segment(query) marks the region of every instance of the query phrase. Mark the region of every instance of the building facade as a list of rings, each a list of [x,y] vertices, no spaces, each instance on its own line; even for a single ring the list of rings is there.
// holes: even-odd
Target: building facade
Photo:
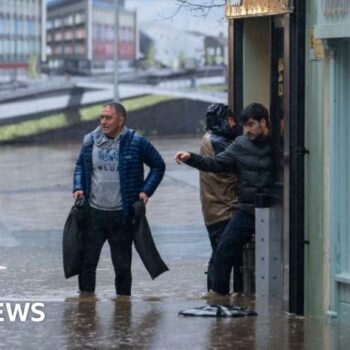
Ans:
[[[350,128],[349,116],[350,104],[350,9],[349,1],[253,0],[230,0],[226,8],[226,14],[229,20],[229,102],[236,114],[245,105],[254,101],[263,103],[270,108],[272,141],[275,152],[275,181],[272,210],[283,225],[276,225],[282,238],[281,253],[281,296],[286,311],[324,318],[328,317],[350,324],[350,241],[349,237],[350,189],[350,144],[348,135]]]
[[[46,33],[45,29],[46,15],[46,4],[44,0],[0,0],[0,75],[5,76],[17,73],[21,70],[25,72],[30,64],[35,65],[46,60]]]
[[[119,65],[130,65],[136,59],[137,49],[137,35],[136,12],[124,9],[124,1],[118,1],[118,16],[116,16],[115,0],[57,0],[48,4],[47,13],[47,37],[49,66],[53,69],[60,69],[70,73],[90,73],[97,70],[108,71],[113,70],[115,55],[114,48],[116,47],[115,38],[118,34],[117,51]]]
[[[305,117],[306,146],[310,151],[310,157],[306,158],[305,207],[307,240],[311,242],[306,253],[305,288],[306,293],[305,306],[307,313],[317,315],[327,315],[342,322],[350,323],[350,250],[349,227],[350,199],[350,144],[348,135],[350,128],[349,116],[350,100],[350,7],[348,1],[338,2],[328,0],[322,1],[310,0],[307,9]]]

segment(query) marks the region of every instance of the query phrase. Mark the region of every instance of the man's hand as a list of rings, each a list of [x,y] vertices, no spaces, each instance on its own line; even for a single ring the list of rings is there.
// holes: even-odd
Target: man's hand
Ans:
[[[180,164],[186,161],[190,158],[190,153],[185,151],[180,151],[175,154],[175,159],[178,165],[179,164]]]
[[[139,195],[139,199],[146,205],[149,199],[149,198],[147,194],[143,192],[140,192]]]
[[[84,197],[84,192],[82,190],[78,190],[73,193],[73,198],[76,200],[80,199]]]

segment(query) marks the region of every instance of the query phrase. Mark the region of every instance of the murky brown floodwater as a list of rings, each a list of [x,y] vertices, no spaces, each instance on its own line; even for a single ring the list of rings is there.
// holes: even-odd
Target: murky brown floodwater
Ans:
[[[79,148],[79,144],[52,146],[2,147],[0,154],[0,263],[0,303],[0,335],[2,348],[16,349],[192,349],[348,349],[350,345],[350,329],[311,318],[300,318],[283,313],[279,300],[254,299],[246,298],[231,300],[235,305],[252,306],[259,316],[233,319],[197,318],[179,316],[178,312],[189,307],[202,306],[207,302],[202,299],[206,286],[205,270],[210,250],[206,232],[201,218],[196,171],[184,166],[175,165],[173,158],[175,151],[181,149],[198,150],[199,138],[175,138],[170,140],[162,139],[153,140],[167,161],[167,174],[158,190],[148,205],[148,216],[159,250],[171,270],[152,282],[136,253],[133,262],[133,289],[131,299],[115,299],[113,281],[113,270],[107,245],[103,249],[97,275],[97,300],[80,300],[76,298],[77,282],[75,278],[67,280],[63,277],[61,249],[62,228],[71,205],[71,184],[74,161]],[[20,302],[23,307],[26,303],[43,302],[46,319],[42,322],[34,322],[29,319],[25,322],[10,322],[5,303],[12,305]]]

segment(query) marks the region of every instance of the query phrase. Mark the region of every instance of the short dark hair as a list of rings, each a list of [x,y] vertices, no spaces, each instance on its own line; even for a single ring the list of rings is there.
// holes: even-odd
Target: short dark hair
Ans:
[[[125,107],[120,103],[115,102],[111,102],[106,104],[105,103],[104,107],[109,107],[113,109],[116,113],[121,115],[122,117],[126,118],[127,115]]]
[[[262,119],[266,119],[266,124],[268,127],[269,123],[269,113],[267,109],[262,104],[258,103],[252,103],[245,107],[241,113],[241,116],[240,121],[242,125],[246,123],[250,118],[257,121],[261,121]]]

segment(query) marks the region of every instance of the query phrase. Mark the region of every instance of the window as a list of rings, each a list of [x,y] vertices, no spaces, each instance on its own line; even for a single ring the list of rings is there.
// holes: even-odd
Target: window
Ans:
[[[73,46],[71,45],[65,45],[64,48],[64,54],[72,54],[73,52]]]
[[[60,18],[55,18],[54,21],[54,27],[57,28],[61,27],[62,25],[62,19]]]
[[[73,38],[73,31],[71,30],[66,30],[64,34],[65,40],[72,40]]]
[[[46,28],[49,29],[53,28],[54,26],[53,20],[48,20],[46,24]]]
[[[62,49],[61,45],[58,45],[54,46],[53,50],[54,54],[59,55],[62,53]]]
[[[6,32],[6,28],[5,19],[1,18],[0,19],[0,34],[5,34]]]
[[[109,27],[106,28],[107,33],[106,34],[106,39],[109,41],[113,41],[114,39],[114,27],[109,26]]]
[[[81,29],[77,29],[75,32],[75,38],[79,39],[83,39],[87,36],[85,34],[85,30],[84,28],[79,28]]]
[[[64,24],[67,26],[69,26],[73,25],[74,21],[73,20],[73,15],[70,15],[64,19]]]
[[[75,45],[75,53],[77,54],[84,55],[85,53],[85,46],[82,44],[77,44],[79,45]]]
[[[55,32],[54,35],[54,40],[57,41],[61,41],[62,39],[62,33],[60,32]]]
[[[85,21],[85,17],[84,13],[80,12],[78,13],[76,13],[74,17],[74,20],[75,24],[80,24],[84,22]]]

